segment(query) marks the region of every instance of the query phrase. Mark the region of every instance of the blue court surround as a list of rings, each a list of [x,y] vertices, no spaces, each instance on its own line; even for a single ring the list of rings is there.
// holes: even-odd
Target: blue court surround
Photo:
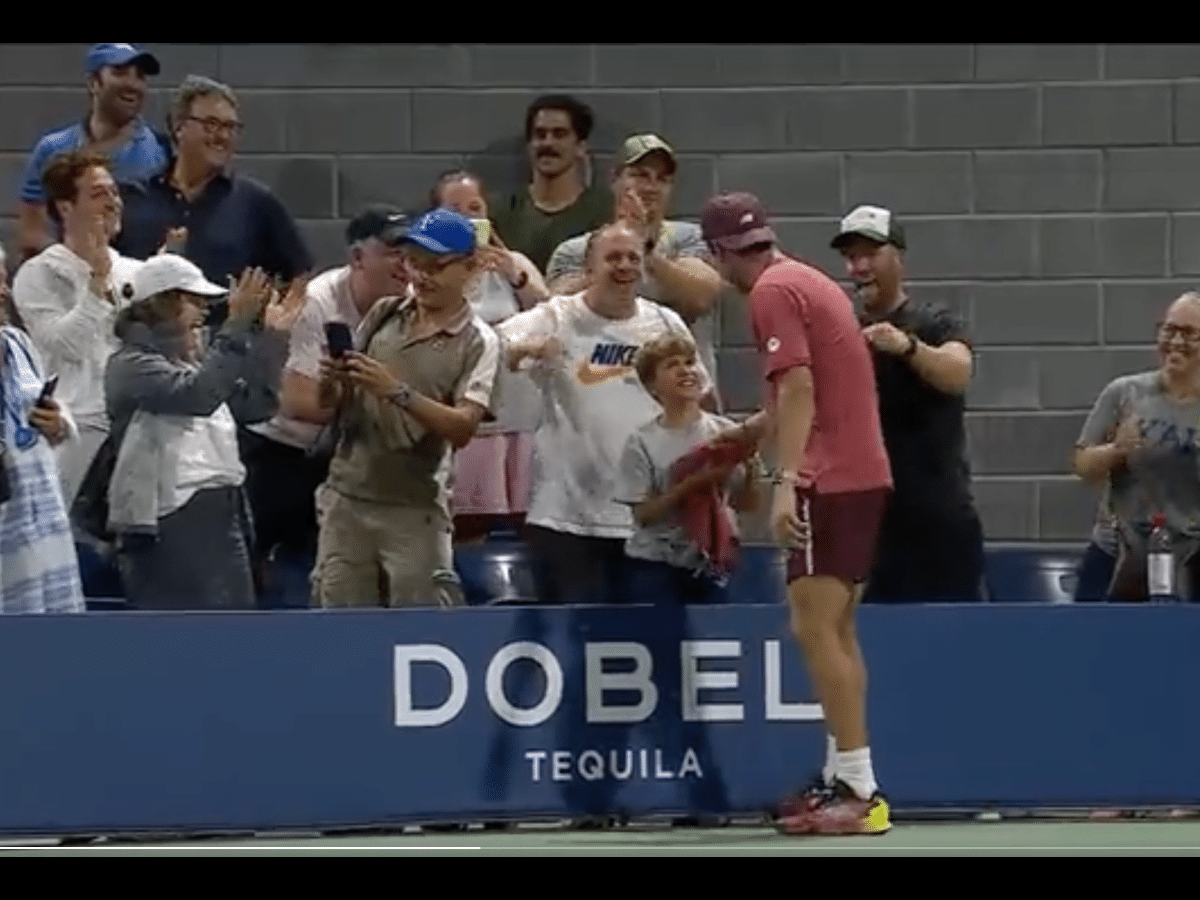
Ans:
[[[96,613],[83,616],[6,616],[0,634],[0,833],[60,833],[121,830],[319,827],[573,814],[617,808],[635,815],[691,811],[752,812],[770,805],[821,763],[824,731],[779,605],[738,605],[702,609],[490,607],[449,611],[290,611],[217,614]],[[871,668],[872,740],[876,771],[897,807],[1200,804],[1200,767],[1159,763],[1200,758],[1200,717],[1192,715],[1200,607],[989,603],[958,606],[867,607],[861,613],[863,647]]]

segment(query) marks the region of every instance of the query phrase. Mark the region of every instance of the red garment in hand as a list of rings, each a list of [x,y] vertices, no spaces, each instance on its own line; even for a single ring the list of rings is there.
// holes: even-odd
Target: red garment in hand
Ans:
[[[738,542],[730,511],[724,501],[726,485],[718,483],[694,490],[681,501],[678,511],[680,522],[696,547],[701,550],[712,567],[720,577],[728,577],[735,566],[738,552]],[[743,463],[753,455],[754,448],[737,443],[722,442],[702,444],[675,462],[669,472],[669,483],[673,484],[709,466],[726,467]]]

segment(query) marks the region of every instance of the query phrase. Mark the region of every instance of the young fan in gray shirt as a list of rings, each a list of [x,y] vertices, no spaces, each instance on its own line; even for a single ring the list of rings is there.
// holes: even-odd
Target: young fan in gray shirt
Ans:
[[[703,411],[700,406],[705,382],[696,363],[696,346],[686,338],[672,333],[643,345],[634,362],[640,380],[663,408],[662,414],[636,429],[627,440],[620,460],[617,501],[633,507],[635,531],[625,544],[630,563],[629,589],[636,602],[717,603],[726,602],[726,581],[690,537],[679,516],[681,502],[695,491],[720,484],[735,537],[736,517],[732,511],[752,511],[757,505],[757,455],[749,463],[730,467],[709,466],[672,484],[669,475],[675,463],[699,446],[737,427],[730,419]]]

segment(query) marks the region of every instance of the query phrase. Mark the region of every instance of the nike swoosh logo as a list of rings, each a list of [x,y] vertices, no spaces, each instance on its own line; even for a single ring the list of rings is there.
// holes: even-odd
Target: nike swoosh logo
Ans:
[[[577,369],[577,377],[580,383],[589,386],[596,385],[626,375],[632,367],[624,366],[606,366],[596,365],[589,362],[582,362]]]

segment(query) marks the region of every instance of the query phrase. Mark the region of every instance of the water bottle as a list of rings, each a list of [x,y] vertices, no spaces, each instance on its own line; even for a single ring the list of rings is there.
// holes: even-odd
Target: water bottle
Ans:
[[[1169,603],[1175,601],[1175,566],[1170,537],[1166,524],[1165,516],[1160,513],[1155,515],[1152,521],[1152,530],[1149,537],[1147,567],[1149,600],[1153,603]]]

